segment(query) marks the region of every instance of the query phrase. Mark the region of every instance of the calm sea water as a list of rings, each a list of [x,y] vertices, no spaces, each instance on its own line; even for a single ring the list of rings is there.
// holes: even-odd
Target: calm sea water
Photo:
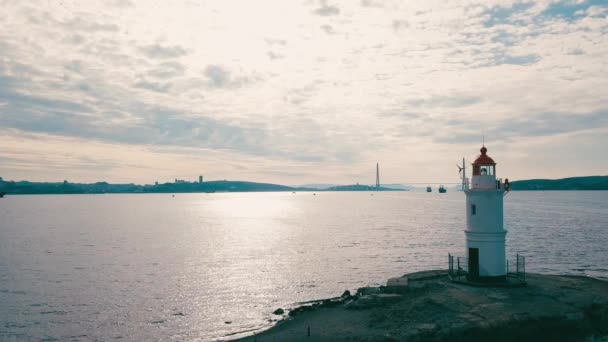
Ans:
[[[288,308],[298,302],[341,295],[342,291],[368,285],[385,283],[387,278],[418,270],[447,267],[447,252],[464,255],[464,193],[451,191],[446,194],[415,192],[385,193],[270,193],[115,195],[12,196],[0,200],[0,340],[52,341],[131,340],[202,341],[224,339],[268,327],[276,307]],[[505,199],[505,221],[508,255],[525,254],[528,272],[587,275],[608,278],[608,192],[574,192],[512,192]]]

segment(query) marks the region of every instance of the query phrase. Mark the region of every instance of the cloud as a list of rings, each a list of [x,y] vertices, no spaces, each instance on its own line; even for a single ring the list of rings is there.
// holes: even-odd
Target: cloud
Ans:
[[[396,32],[402,29],[410,27],[410,25],[408,21],[404,20],[393,20],[392,25],[393,30]]]
[[[567,54],[572,55],[584,55],[585,53],[582,49],[578,48],[573,48],[568,51]]]
[[[332,26],[327,24],[325,24],[321,26],[321,28],[326,34],[330,34],[330,35],[335,33],[335,32]]]
[[[400,110],[396,109],[398,110],[393,110],[387,111],[382,113],[382,116],[391,117],[397,117],[407,119],[416,119],[420,118],[424,115],[423,114],[415,112],[409,112],[402,110]]]
[[[10,87],[19,85],[18,81],[10,78],[0,78],[0,101],[6,102],[8,108],[4,110],[4,117],[7,118],[11,116],[17,117],[21,120],[29,121],[28,116],[20,117],[16,114],[11,112],[20,110],[21,109],[33,109],[37,111],[43,117],[45,109],[52,108],[57,111],[62,111],[86,113],[91,112],[91,108],[81,103],[74,101],[64,100],[57,98],[49,98],[41,96],[25,94],[13,91]]]
[[[606,2],[601,0],[590,0],[588,1],[558,1],[550,3],[541,14],[542,16],[550,18],[559,18],[564,20],[571,21],[584,17],[585,12],[587,12],[586,14],[591,16],[595,15],[594,11],[606,5]],[[589,12],[590,9],[593,12]]]
[[[172,84],[167,82],[153,82],[145,80],[140,80],[135,83],[134,86],[138,88],[146,89],[152,91],[163,93],[166,93],[171,88]]]
[[[59,135],[69,137],[96,139],[101,141],[134,144],[193,146],[244,151],[252,153],[263,153],[266,148],[263,142],[264,131],[257,128],[245,128],[206,117],[197,116],[185,117],[182,112],[171,109],[155,107],[143,104],[134,104],[132,109],[136,108],[142,113],[136,126],[119,121],[108,120],[113,116],[122,114],[106,112],[103,117],[92,115],[93,109],[76,103],[53,101],[32,96],[20,96],[13,94],[0,96],[0,101],[6,100],[9,104],[5,114],[0,117],[0,125],[4,128],[10,128],[24,131]],[[156,85],[151,85],[151,90],[155,90]]]
[[[228,2],[211,2],[203,6],[185,1],[142,6],[135,2],[108,1],[96,3],[51,3],[38,6],[18,2],[0,12],[0,51],[0,124],[3,134],[1,157],[10,159],[14,174],[41,173],[45,165],[32,156],[18,143],[21,136],[31,134],[44,143],[68,139],[79,141],[57,145],[55,152],[67,146],[80,156],[88,154],[82,146],[109,144],[116,150],[149,149],[164,163],[150,164],[154,172],[171,172],[175,164],[187,170],[204,164],[188,165],[191,160],[214,155],[218,173],[229,173],[232,169],[268,177],[288,177],[268,169],[288,170],[292,174],[341,178],[346,174],[361,175],[377,160],[394,163],[385,171],[406,179],[417,177],[415,170],[430,169],[424,176],[442,178],[442,169],[431,166],[478,143],[480,131],[500,137],[521,154],[545,137],[559,139],[570,132],[596,132],[591,140],[598,147],[608,142],[598,131],[607,130],[605,95],[608,84],[605,22],[608,6],[597,0],[558,2],[474,2],[441,6],[431,3],[410,4],[372,0],[349,2],[315,1],[280,6],[280,10],[269,12],[252,3],[242,3],[244,16],[236,15]],[[135,154],[106,161],[111,169],[140,173],[130,164]],[[75,156],[73,176],[89,170],[88,161]],[[67,165],[55,159],[52,164],[69,174]],[[8,151],[21,151],[22,160],[17,160]],[[608,168],[606,161],[598,169]]]
[[[92,32],[103,31],[112,32],[116,32],[120,29],[116,24],[108,23],[102,23],[95,21],[95,19],[89,17],[85,18],[78,16],[66,21],[61,23],[64,27],[70,30],[77,31]]]
[[[533,2],[517,2],[512,4],[509,6],[503,6],[499,5],[492,7],[485,11],[484,15],[487,19],[483,22],[486,27],[490,27],[503,24],[510,23],[517,17],[517,15],[525,12],[533,8],[534,4]]]
[[[539,61],[540,57],[535,54],[528,54],[526,55],[518,55],[520,56],[512,55],[505,55],[498,58],[495,62],[495,64],[502,64],[525,65],[530,65],[535,63]]]
[[[334,16],[339,14],[340,10],[337,6],[333,5],[328,5],[327,0],[320,0],[320,7],[317,8],[312,12],[320,16]]]
[[[482,101],[482,99],[478,97],[474,96],[432,96],[425,98],[419,98],[406,100],[407,105],[415,107],[464,107],[478,103]]]
[[[504,119],[487,123],[479,123],[468,121],[462,121],[456,122],[445,129],[450,130],[451,134],[442,136],[435,136],[436,141],[443,143],[467,143],[477,141],[480,133],[480,125],[486,127],[482,133],[498,142],[507,142],[526,137],[536,137],[551,136],[560,134],[591,130],[608,126],[608,110],[602,110],[594,112],[577,114],[573,113],[563,113],[547,112],[528,115],[523,118],[516,118]]]
[[[203,73],[207,78],[209,87],[214,88],[237,88],[254,81],[260,79],[256,77],[252,77],[240,76],[236,77],[227,69],[220,65],[208,65],[205,69]]]
[[[177,45],[173,46],[162,46],[158,44],[151,44],[153,45],[148,45],[140,47],[140,51],[145,55],[150,58],[157,59],[167,59],[181,57],[186,55],[187,51],[182,47]]]
[[[134,6],[134,4],[129,0],[104,0],[104,3],[109,6],[113,7],[124,8],[129,8]]]
[[[176,77],[184,75],[186,68],[183,64],[173,61],[168,62],[164,62],[159,64],[154,68],[147,72],[149,76],[162,79],[167,79]]]
[[[268,51],[267,56],[272,60],[283,59],[285,56],[281,54],[273,52],[274,51]]]
[[[265,42],[270,45],[278,45],[283,46],[287,45],[287,40],[281,39],[275,39],[265,38]]]
[[[76,46],[84,44],[86,42],[86,38],[82,35],[78,34],[69,34],[71,35],[67,35],[62,41],[63,42],[70,45],[76,45]]]
[[[231,83],[231,76],[229,72],[222,67],[218,65],[208,65],[204,72],[204,75],[207,76],[210,82],[211,86],[218,88],[221,88],[227,86]]]
[[[379,1],[367,0],[361,0],[361,6],[364,7],[373,7],[380,8],[384,7],[384,5],[383,3]]]

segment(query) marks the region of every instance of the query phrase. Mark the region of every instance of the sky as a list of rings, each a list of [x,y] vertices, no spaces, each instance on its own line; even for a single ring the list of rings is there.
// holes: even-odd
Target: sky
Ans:
[[[382,183],[459,182],[457,163],[474,161],[484,138],[488,153],[497,163],[497,176],[512,180],[608,174],[608,1],[465,1],[297,0],[137,1],[133,0],[83,1],[0,1],[0,176],[7,180],[138,183],[164,182],[179,179],[196,180],[200,174],[207,180],[221,179],[257,181],[294,185],[311,183],[374,184],[377,161]]]

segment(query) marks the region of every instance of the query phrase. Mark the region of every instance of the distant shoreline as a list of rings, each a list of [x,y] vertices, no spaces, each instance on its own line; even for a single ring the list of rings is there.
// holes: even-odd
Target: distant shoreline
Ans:
[[[316,192],[349,191],[353,192],[370,191],[408,191],[408,190],[355,184],[357,185],[336,186],[325,189],[320,189],[297,187],[291,187],[278,184],[222,180],[196,183],[192,182],[186,182],[166,183],[150,185],[124,184],[111,184],[106,182],[88,183],[72,183],[68,182],[54,183],[48,183],[21,181],[17,182],[11,181],[0,181],[0,192],[10,195],[84,194],[135,194],[158,193],[174,194],[179,193],[230,193],[253,192]]]
[[[227,194],[250,193],[288,193],[291,191],[229,191],[207,192],[195,192],[191,191],[185,192],[102,192],[80,193],[6,193],[3,197],[12,196],[25,196],[48,195],[142,195],[153,194],[162,195],[191,194]],[[514,192],[597,192],[608,191],[608,190],[580,190],[576,189],[568,190],[540,190],[527,189],[523,190],[514,190]],[[343,193],[354,192],[367,192],[365,191],[345,190],[339,191],[321,190],[294,190],[295,193],[326,193],[339,192]],[[417,191],[409,190],[396,189],[394,190],[386,190],[382,192],[417,192],[419,193],[426,192],[421,190]],[[460,191],[451,191],[454,192],[462,192]],[[375,192],[370,190],[370,193]]]
[[[126,194],[135,193],[211,193],[234,192],[322,192],[343,191],[347,192],[376,191],[411,191],[407,189],[369,186],[357,184],[351,185],[334,186],[322,189],[303,187],[294,187],[276,184],[241,181],[233,181],[225,180],[201,182],[188,182],[180,181],[173,183],[165,183],[141,185],[135,184],[113,184],[105,182],[88,183],[52,182],[5,181],[0,178],[0,192],[6,195],[61,194],[95,194],[118,193]],[[608,176],[590,176],[586,177],[574,177],[554,180],[540,179],[514,181],[510,182],[512,191],[585,191],[608,190]]]
[[[578,190],[582,191],[587,190],[608,190],[608,176],[588,176],[586,177],[573,177],[553,180],[549,179],[536,179],[515,181],[511,182],[511,190],[517,191],[528,190],[546,191],[565,190]]]

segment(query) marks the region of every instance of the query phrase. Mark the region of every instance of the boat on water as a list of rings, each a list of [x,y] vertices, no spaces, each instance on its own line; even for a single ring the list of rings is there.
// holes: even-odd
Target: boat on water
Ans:
[[[431,186],[427,186],[426,191],[427,192],[432,192],[432,190]]]
[[[440,185],[439,189],[438,187],[438,192],[441,193],[446,193],[447,191],[447,189],[442,185]]]

